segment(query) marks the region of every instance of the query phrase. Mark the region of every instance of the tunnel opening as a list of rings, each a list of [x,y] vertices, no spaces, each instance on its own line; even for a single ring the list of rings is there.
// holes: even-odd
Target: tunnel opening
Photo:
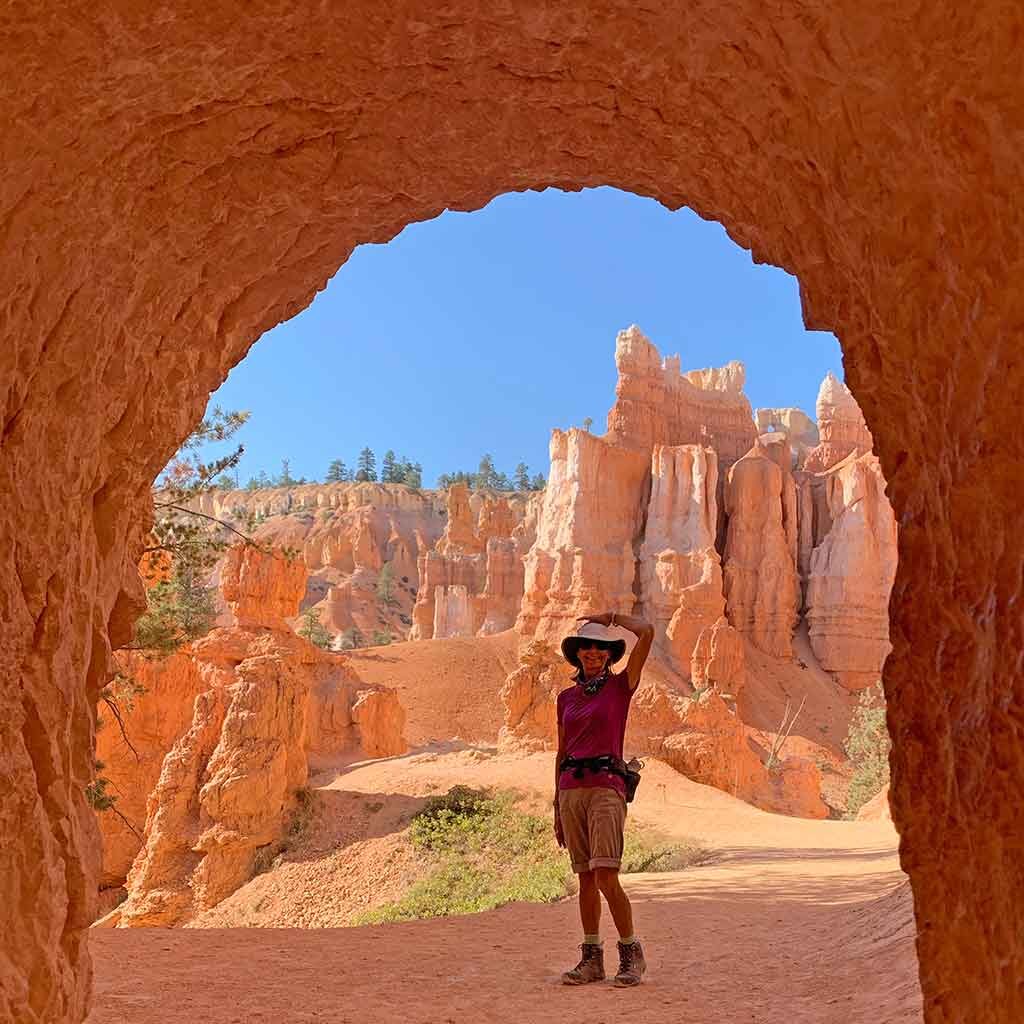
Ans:
[[[124,814],[103,813],[102,925],[126,927],[318,927],[356,924],[404,905],[399,879],[378,888],[370,877],[343,900],[325,890],[323,872],[335,861],[358,879],[375,848],[399,844],[422,801],[373,783],[374,762],[435,763],[430,786],[478,759],[499,783],[523,753],[553,752],[553,689],[569,680],[556,666],[557,643],[579,614],[608,608],[652,620],[657,640],[626,738],[632,752],[658,759],[658,776],[638,808],[643,829],[663,827],[706,787],[790,820],[784,827],[737,809],[731,832],[698,820],[673,838],[712,861],[728,841],[733,859],[770,862],[780,848],[844,846],[856,863],[890,850],[874,879],[876,899],[898,884],[894,833],[869,824],[856,836],[816,819],[853,817],[869,795],[884,801],[881,779],[852,806],[846,740],[861,705],[884,735],[880,700],[857,700],[878,679],[888,646],[886,609],[895,566],[895,523],[861,412],[840,380],[837,341],[804,333],[794,280],[773,268],[757,267],[713,225],[613,190],[502,197],[480,214],[445,216],[353,257],[309,310],[261,340],[211,400],[211,408],[251,408],[252,419],[204,459],[180,453],[161,481],[192,479],[199,485],[181,499],[223,543],[246,534],[263,553],[218,552],[219,616],[186,646],[124,666],[131,701],[98,735],[98,760]],[[308,702],[304,727],[277,711],[278,684],[259,697],[251,675],[253,645],[284,674],[304,676],[289,700]],[[638,320],[673,326],[681,354],[662,353],[636,326],[612,334],[631,309]],[[241,744],[286,745],[309,767],[238,756]],[[552,432],[544,473],[499,471],[519,445],[536,468],[543,435]],[[237,818],[241,791],[262,794],[266,815]],[[384,832],[361,812],[371,803],[389,817],[396,800],[405,810]],[[345,815],[368,835],[330,846]],[[836,878],[871,904],[871,877]],[[348,652],[334,664],[297,643],[295,633],[322,650]],[[391,437],[379,471],[367,440]],[[240,731],[236,704],[266,727]],[[547,317],[534,348],[514,341]],[[243,458],[221,465],[240,436],[249,446]],[[160,767],[185,760],[195,769],[183,779]],[[212,693],[228,690],[228,706],[211,716]],[[819,420],[784,400],[793,388]],[[810,894],[826,882],[811,870],[803,880]],[[409,870],[404,886],[429,884]],[[697,785],[679,792],[674,774]],[[137,724],[147,743],[129,743]]]
[[[135,573],[150,483],[198,418],[208,395],[260,334],[303,308],[359,243],[382,240],[445,209],[475,210],[502,192],[550,186],[572,189],[607,183],[718,219],[736,242],[798,276],[806,323],[842,336],[846,375],[875,439],[900,527],[900,564],[889,613],[894,650],[883,673],[893,747],[892,809],[901,833],[900,861],[913,882],[925,1019],[1020,1020],[1021,939],[1012,928],[1024,890],[1012,799],[1020,788],[1020,582],[1024,550],[1015,512],[1021,458],[1019,324],[1020,170],[1008,141],[1021,104],[1013,53],[1021,12],[993,0],[967,9],[942,4],[910,25],[860,5],[786,5],[767,13],[740,3],[636,9],[590,3],[492,13],[423,9],[367,13],[358,5],[316,20],[301,8],[212,6],[162,19],[121,9],[116,19],[41,10],[15,25],[5,78],[5,330],[13,342],[0,347],[0,484],[11,499],[0,515],[0,639],[5,668],[0,736],[9,767],[2,813],[18,824],[0,848],[0,873],[12,897],[0,902],[4,997],[16,1020],[80,1021],[87,1009],[90,973],[86,942],[98,845],[84,791],[92,771],[94,710],[108,633],[121,634],[142,597]],[[88,514],[98,494],[102,523]]]

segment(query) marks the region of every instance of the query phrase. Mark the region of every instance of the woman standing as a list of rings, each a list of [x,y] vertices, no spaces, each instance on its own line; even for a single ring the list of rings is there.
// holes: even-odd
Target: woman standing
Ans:
[[[559,846],[568,847],[573,871],[579,875],[579,906],[583,932],[582,957],[577,966],[561,975],[564,984],[583,984],[605,979],[603,949],[599,928],[603,893],[619,934],[620,968],[614,980],[619,987],[639,984],[646,967],[643,951],[635,935],[630,902],[619,882],[626,812],[625,781],[613,766],[622,764],[624,735],[629,707],[653,640],[654,628],[642,619],[608,612],[581,618],[576,632],[562,640],[562,655],[576,668],[575,685],[557,695],[558,749],[555,766],[554,832]],[[625,654],[626,642],[611,632],[612,625],[631,630],[638,638],[624,671],[616,673],[611,669]]]

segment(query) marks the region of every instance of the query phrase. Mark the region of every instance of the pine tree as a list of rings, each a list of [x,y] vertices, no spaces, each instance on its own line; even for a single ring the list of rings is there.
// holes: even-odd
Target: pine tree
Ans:
[[[302,616],[302,624],[297,632],[314,645],[323,649],[331,649],[333,639],[330,633],[320,620],[321,610],[311,606]]]
[[[511,482],[505,473],[501,472],[496,475],[494,485],[497,490],[504,491],[512,491],[512,486]]]
[[[355,475],[355,480],[363,482],[374,482],[377,480],[376,461],[373,451],[366,446],[360,453],[357,462],[357,471]]]
[[[386,605],[390,606],[396,603],[393,591],[393,571],[391,563],[387,562],[383,566],[379,574],[376,589],[376,593],[379,600]]]
[[[528,473],[528,468],[525,463],[520,461],[515,470],[513,483],[514,481],[515,490],[520,491],[526,491],[530,490],[530,479]]]
[[[491,454],[485,454],[481,459],[479,465],[475,485],[476,489],[497,489],[497,474]]]
[[[408,486],[419,489],[422,485],[422,466],[419,462],[410,464],[405,473],[404,481]]]
[[[583,428],[588,434],[591,430],[591,427],[593,423],[593,419],[590,417],[586,417],[583,421]]]
[[[544,489],[546,485],[546,480],[542,474],[539,473],[534,475],[530,482],[530,490],[535,491],[539,491]]]
[[[397,473],[396,458],[394,451],[389,449],[383,456],[381,474],[381,480],[385,483],[391,483],[402,482]]]
[[[343,461],[339,459],[335,459],[330,464],[325,479],[325,483],[331,483],[344,482],[349,479],[349,473]]]
[[[290,473],[290,459],[284,458],[281,464],[282,467],[281,472],[274,482],[274,486],[281,487],[292,487],[298,485],[299,481],[292,477]]]

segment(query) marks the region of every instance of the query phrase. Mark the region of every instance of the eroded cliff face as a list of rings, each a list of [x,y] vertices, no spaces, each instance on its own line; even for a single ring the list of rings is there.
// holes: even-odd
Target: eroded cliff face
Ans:
[[[316,608],[323,626],[336,637],[356,629],[368,643],[376,632],[398,639],[406,638],[411,627],[421,555],[439,541],[446,524],[445,494],[415,489],[400,484],[341,483],[252,491],[214,491],[199,499],[198,509],[246,529],[252,523],[255,537],[266,544],[298,550],[307,572],[307,586],[299,609]]]
[[[656,650],[687,683],[698,637],[724,613],[729,624],[760,650],[782,661],[791,660],[793,632],[806,619],[815,651],[836,680],[854,690],[881,670],[887,631],[885,611],[896,568],[895,522],[863,418],[847,388],[829,373],[819,391],[817,428],[797,409],[759,410],[759,424],[775,429],[758,435],[743,387],[744,367],[734,362],[722,368],[680,373],[678,356],[663,358],[635,326],[620,333],[615,344],[619,381],[606,435],[599,437],[577,430],[552,432],[550,478],[537,516],[536,541],[526,557],[525,593],[516,626],[521,635],[555,644],[582,614],[604,609],[645,614],[656,626]]]
[[[97,748],[118,796],[117,807],[134,829],[109,811],[97,815],[104,840],[104,884],[125,884],[128,896],[113,916],[120,927],[183,925],[196,913],[216,904],[251,876],[257,850],[277,840],[284,831],[309,770],[354,755],[375,757],[404,753],[404,713],[393,690],[364,684],[348,668],[343,656],[323,651],[295,634],[288,625],[307,589],[303,563],[247,545],[229,549],[221,580],[222,594],[234,620],[164,660],[131,659],[128,668],[143,691],[123,716],[127,742],[114,721],[104,721]]]
[[[821,385],[818,428],[799,409],[760,410],[757,424],[770,429],[758,435],[743,388],[741,364],[681,374],[677,355],[663,359],[636,326],[620,333],[615,348],[620,380],[604,437],[574,429],[552,432],[550,478],[538,511],[535,542],[526,557],[525,590],[516,629],[531,646],[507,686],[505,743],[554,741],[548,701],[552,671],[534,645],[555,646],[583,614],[606,610],[645,616],[655,626],[652,683],[635,697],[629,733],[641,752],[658,753],[700,781],[722,787],[766,809],[813,816],[825,815],[817,767],[797,757],[766,756],[773,734],[745,725],[737,699],[748,687],[748,649],[771,658],[773,684],[798,702],[807,684],[792,646],[797,629],[810,631],[810,656],[831,675],[839,705],[849,701],[848,692],[876,681],[887,650],[886,610],[896,566],[895,522],[861,416],[847,388],[830,375]],[[819,746],[813,723],[803,722],[800,734],[812,750]],[[450,623],[461,596],[445,594],[444,613]]]
[[[523,556],[533,540],[530,507],[540,501],[540,495],[497,495],[471,491],[460,482],[447,489],[447,519],[444,532],[433,548],[421,552],[418,563],[419,586],[413,611],[409,640],[492,635],[513,627],[524,590]]]

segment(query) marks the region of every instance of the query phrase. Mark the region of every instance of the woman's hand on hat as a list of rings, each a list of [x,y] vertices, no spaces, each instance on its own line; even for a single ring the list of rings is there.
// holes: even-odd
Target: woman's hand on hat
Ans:
[[[613,613],[609,612],[593,614],[578,617],[577,621],[584,624],[588,622],[592,622],[605,627],[610,627]]]

